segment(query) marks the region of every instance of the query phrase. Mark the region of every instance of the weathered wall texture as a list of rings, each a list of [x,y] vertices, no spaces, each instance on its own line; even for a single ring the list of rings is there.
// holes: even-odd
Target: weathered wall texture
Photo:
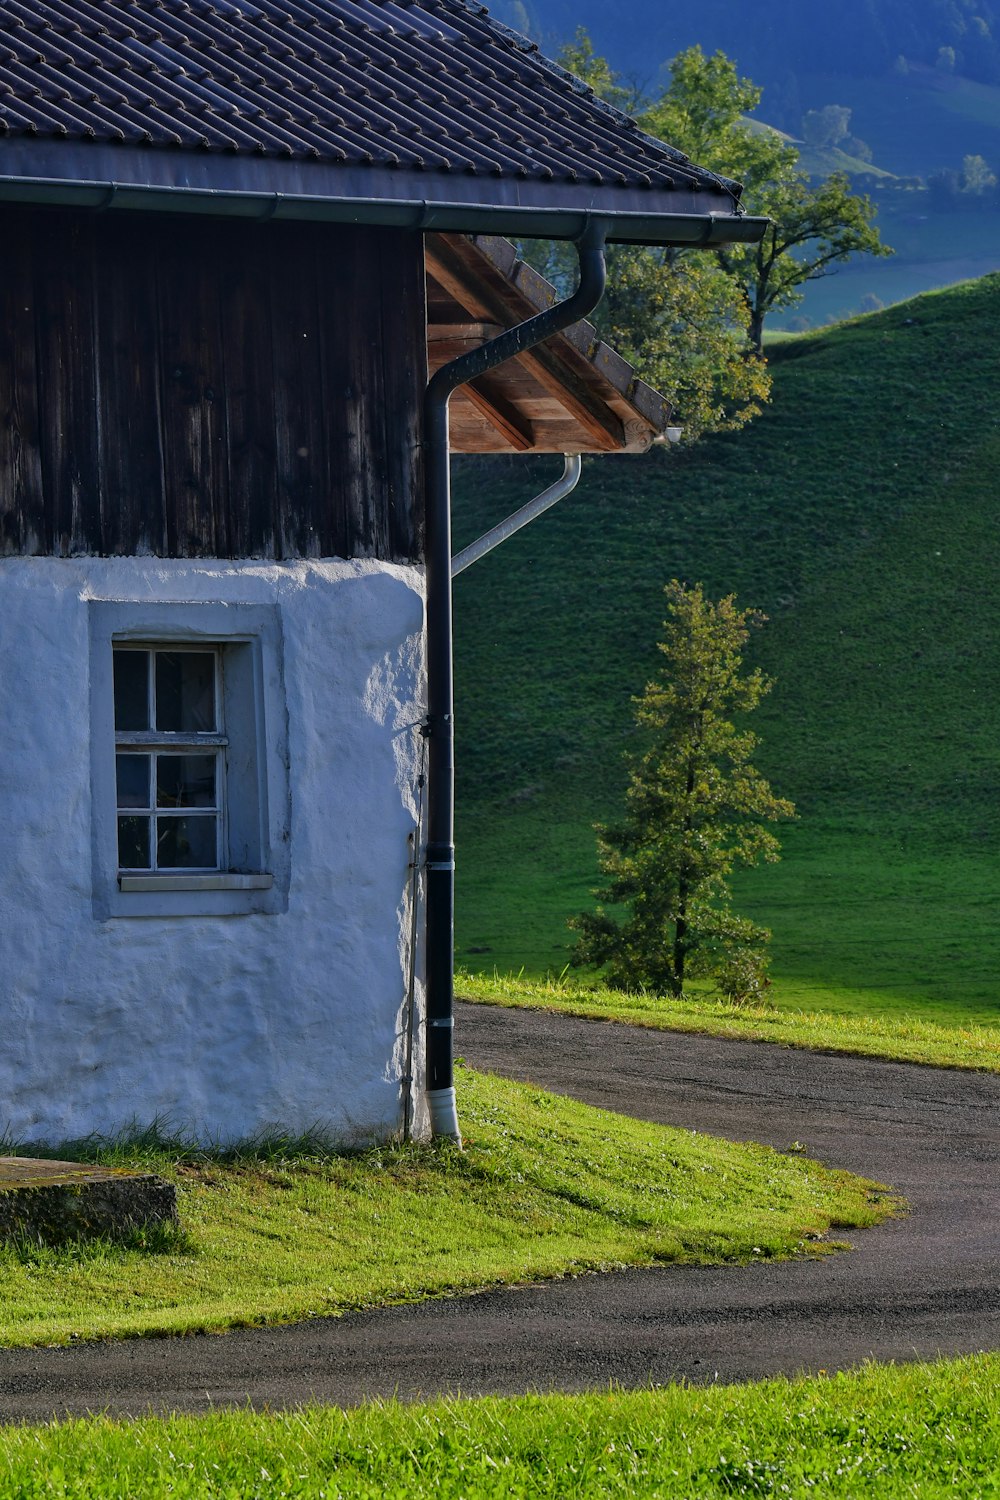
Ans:
[[[366,226],[243,222],[158,215],[103,215],[0,203],[0,554],[69,556],[147,553],[169,557],[297,558],[358,557],[408,563],[421,557],[420,412],[426,373],[422,236]]]
[[[154,1120],[213,1139],[242,1137],[271,1127],[298,1132],[317,1126],[349,1140],[384,1135],[400,1126],[408,956],[408,882],[423,693],[421,570],[366,562],[240,563],[105,559],[14,558],[0,561],[0,1125],[17,1141],[57,1140]],[[290,785],[290,880],[287,910],[274,914],[97,919],[93,905],[88,600],[237,601],[278,606],[281,616]]]

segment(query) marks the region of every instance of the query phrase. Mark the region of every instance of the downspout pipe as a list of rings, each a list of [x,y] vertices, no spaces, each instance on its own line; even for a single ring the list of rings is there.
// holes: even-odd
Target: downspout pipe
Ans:
[[[600,301],[606,285],[605,244],[609,227],[606,219],[590,219],[576,244],[580,280],[574,294],[441,367],[427,384],[424,407],[424,436],[427,564],[427,659],[428,705],[426,732],[428,738],[426,885],[426,1071],[432,1135],[461,1144],[453,1078],[454,922],[454,717],[450,471],[448,402],[455,389],[541,342],[589,314]]]
[[[576,488],[582,473],[582,457],[577,454],[564,454],[564,470],[560,478],[539,493],[535,497],[453,557],[451,567],[453,578],[515,534],[549,508],[570,494]]]

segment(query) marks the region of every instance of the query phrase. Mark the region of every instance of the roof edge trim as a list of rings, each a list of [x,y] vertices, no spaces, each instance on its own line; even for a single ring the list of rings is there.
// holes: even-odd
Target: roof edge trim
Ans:
[[[110,181],[0,175],[0,200],[42,205],[88,208],[95,211],[123,210],[186,213],[257,220],[288,219],[364,224],[428,232],[491,233],[552,239],[579,239],[590,222],[605,221],[611,242],[676,246],[709,246],[759,242],[770,221],[766,218],[733,213],[686,213],[621,211],[608,208],[576,209],[522,205],[429,202],[424,200],[353,198],[125,183]]]

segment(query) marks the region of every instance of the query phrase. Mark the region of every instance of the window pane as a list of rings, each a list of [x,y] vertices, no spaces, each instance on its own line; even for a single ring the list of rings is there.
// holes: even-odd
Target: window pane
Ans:
[[[118,817],[118,843],[119,867],[125,869],[149,869],[150,863],[149,818],[134,816]]]
[[[217,868],[217,819],[213,816],[161,816],[157,818],[157,863],[159,868]]]
[[[214,807],[216,803],[216,757],[209,755],[171,755],[160,753],[157,758],[157,807]]]
[[[212,732],[216,730],[215,685],[215,652],[156,652],[155,659],[156,729],[172,733]]]
[[[148,808],[150,804],[150,756],[145,754],[120,754],[116,755],[117,804],[119,808]]]
[[[115,650],[113,654],[114,683],[115,727],[117,731],[141,731],[150,729],[148,681],[149,652],[136,650]]]

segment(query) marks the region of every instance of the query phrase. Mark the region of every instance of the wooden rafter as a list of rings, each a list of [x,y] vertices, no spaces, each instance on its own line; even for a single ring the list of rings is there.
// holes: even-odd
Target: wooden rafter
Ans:
[[[478,347],[503,331],[503,325],[487,322],[451,323],[429,322],[427,330],[428,351],[432,368],[442,364],[471,348]]]
[[[617,451],[625,445],[625,436],[622,423],[582,382],[575,379],[563,366],[559,366],[544,345],[540,345],[520,357],[541,385],[586,429],[597,446],[607,451]]]
[[[534,437],[531,425],[518,411],[515,405],[506,399],[496,385],[482,378],[461,388],[461,396],[477,409],[515,451],[529,451],[534,445]]]
[[[517,356],[516,361],[532,375],[543,388],[588,434],[595,447],[604,451],[615,451],[625,446],[625,435],[621,421],[596,394],[543,344]],[[438,239],[427,245],[427,268],[437,285],[475,320],[505,326],[510,324],[510,312],[476,273],[475,268],[467,265],[457,245]]]

